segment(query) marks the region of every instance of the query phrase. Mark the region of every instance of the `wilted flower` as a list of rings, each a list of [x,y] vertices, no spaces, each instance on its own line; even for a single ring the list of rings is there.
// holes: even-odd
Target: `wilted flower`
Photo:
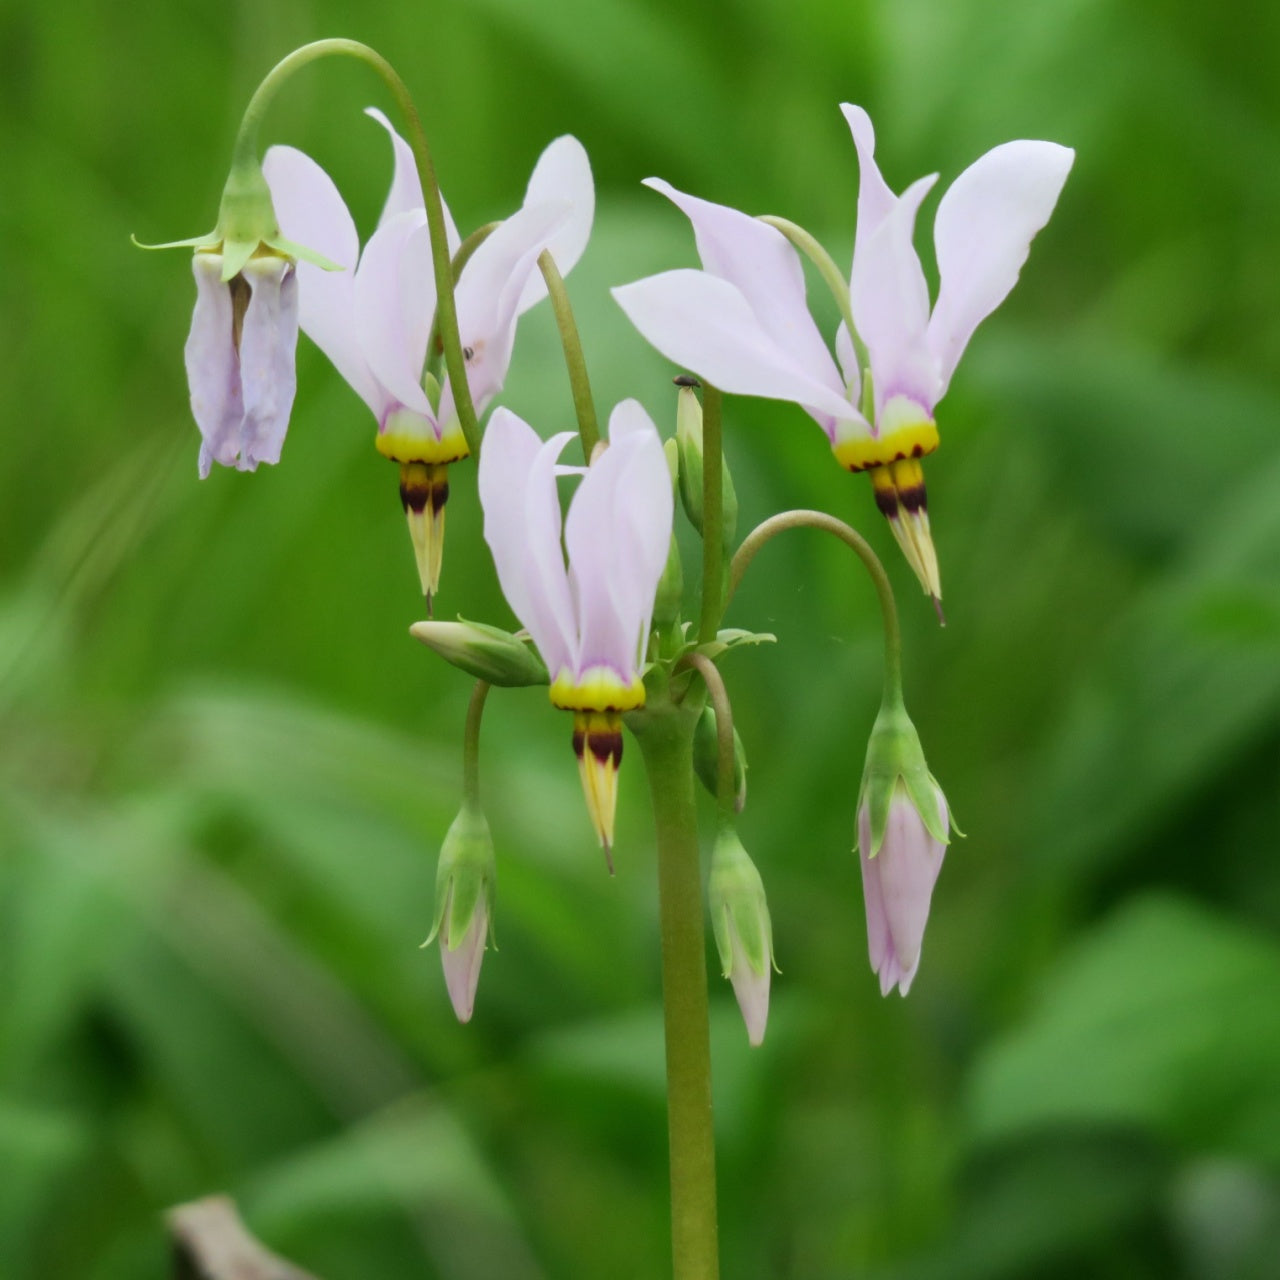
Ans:
[[[424,592],[430,597],[439,588],[448,464],[468,455],[447,374],[430,368],[440,351],[428,352],[437,302],[433,262],[421,187],[409,147],[379,111],[368,111],[390,133],[394,154],[394,177],[379,225],[361,253],[352,217],[332,180],[312,159],[292,147],[270,148],[263,165],[284,226],[295,236],[304,236],[346,270],[331,274],[299,266],[300,324],[375,415],[378,424],[377,449],[401,466],[401,498],[408,518]],[[455,290],[458,323],[472,401],[480,414],[502,387],[511,357],[518,317],[547,293],[536,263],[541,252],[548,249],[565,275],[584,250],[594,214],[594,190],[587,154],[575,138],[564,136],[549,144],[535,167],[521,208],[486,236],[463,265]],[[446,207],[446,239],[452,256],[462,243]]]
[[[590,816],[607,853],[613,840],[617,772],[622,756],[622,713],[643,705],[646,693],[640,677],[658,581],[666,564],[673,520],[672,484],[658,431],[638,401],[627,400],[616,406],[609,421],[609,444],[585,471],[564,523],[563,551],[556,474],[584,470],[557,466],[559,456],[574,433],[559,433],[544,444],[529,425],[507,409],[497,409],[490,422],[478,474],[485,533],[507,601],[532,637],[551,676],[551,703],[574,713],[574,742]]]
[[[838,460],[851,471],[870,471],[879,505],[927,594],[941,595],[919,459],[939,444],[934,411],[977,324],[997,307],[1015,284],[1033,237],[1048,221],[1074,157],[1072,150],[1050,142],[1014,141],[994,148],[963,172],[940,202],[934,228],[941,289],[931,315],[925,276],[912,242],[915,216],[937,175],[919,180],[899,198],[888,188],[874,160],[874,132],[865,110],[848,104],[841,107],[852,131],[862,171],[849,295],[855,335],[841,322],[833,359],[807,307],[803,272],[798,255],[780,230],[734,210],[687,195],[654,178],[646,184],[668,196],[692,221],[704,271],[672,270],[614,290],[614,296],[643,335],[664,355],[727,391],[793,401],[804,407],[826,432]]]
[[[897,985],[903,997],[908,993],[917,969],[932,896],[950,834],[950,814],[944,794],[927,767],[916,730],[900,703],[882,708],[872,732],[858,807],[857,826],[871,965],[879,977],[883,995]]]

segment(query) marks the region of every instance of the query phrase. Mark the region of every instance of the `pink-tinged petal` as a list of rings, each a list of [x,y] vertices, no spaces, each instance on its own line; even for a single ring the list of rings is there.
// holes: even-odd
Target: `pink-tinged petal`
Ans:
[[[261,462],[276,463],[279,459],[296,390],[295,364],[298,326],[298,284],[295,263],[281,258],[262,257],[249,260],[242,273],[252,292],[243,322],[240,345],[240,361],[244,419],[241,429],[239,468],[251,471]]]
[[[668,359],[726,391],[794,402],[807,409],[833,437],[833,419],[861,421],[861,415],[844,397],[810,375],[764,328],[738,287],[704,271],[679,268],[612,289],[613,296],[645,339]]]
[[[472,1016],[479,976],[486,944],[488,928],[488,905],[482,893],[463,937],[452,946],[449,931],[452,901],[446,902],[442,918],[439,941],[446,987],[457,1018],[461,1023],[468,1023]]]
[[[400,214],[424,209],[424,199],[416,165],[411,148],[404,138],[397,132],[383,112],[371,106],[364,112],[385,129],[392,142],[394,167],[391,187],[379,221],[379,227]],[[450,257],[457,252],[461,242],[458,231],[447,205],[443,204],[443,211]]]
[[[460,337],[467,359],[468,382],[478,414],[502,388],[511,358],[518,315],[517,304],[542,249],[563,226],[571,211],[564,201],[524,207],[505,221],[481,244],[464,268],[455,293]],[[448,421],[452,411],[452,393],[441,400],[441,420]]]
[[[1002,144],[984,155],[959,176],[940,201],[935,224],[935,242],[940,280],[939,298],[929,327],[929,343],[941,370],[942,390],[946,388],[963,351],[978,324],[1002,302],[1016,282],[1029,253],[1030,242],[1051,216],[1074,159],[1074,150],[1049,142],[1021,140]]]
[[[841,104],[841,110],[850,128],[859,158],[859,187],[853,273],[857,272],[859,259],[864,256],[871,237],[892,210],[897,199],[885,181],[875,159],[875,133],[870,117],[862,107],[851,104]]]
[[[355,282],[354,319],[370,374],[391,401],[402,404],[425,416],[433,417],[421,380],[435,304],[434,280],[424,214],[421,209],[396,216],[377,230],[366,246]]]
[[[869,956],[872,969],[878,974],[884,974],[887,965],[893,962],[893,946],[880,883],[878,858],[871,858],[868,852],[872,846],[872,836],[868,806],[862,805],[857,816],[858,841],[867,925]]]
[[[890,806],[884,842],[877,858],[884,909],[893,941],[893,951],[900,969],[899,988],[903,995],[907,993],[917,968],[933,890],[940,871],[946,846],[931,836],[900,782]],[[946,822],[946,804],[938,792],[939,815]]]
[[[519,620],[529,630],[553,679],[562,668],[573,669],[576,653],[576,632],[572,602],[561,547],[561,519],[555,476],[556,460],[573,433],[561,433],[544,445],[530,426],[509,410],[498,408],[487,425],[479,469],[479,492],[484,515],[484,536],[490,548],[505,597]]]
[[[810,377],[843,398],[845,385],[808,309],[803,269],[797,251],[778,230],[766,223],[731,208],[682,193],[660,179],[649,178],[644,184],[668,197],[688,216],[693,226],[698,253],[705,271],[734,285],[748,303],[764,331]]]
[[[665,566],[670,543],[673,514],[672,488],[658,431],[638,401],[623,401],[610,416],[610,445],[588,471],[574,497],[565,526],[565,538],[575,599],[580,642],[579,665],[608,664],[628,682],[637,672],[641,648],[647,635],[657,584]]]
[[[926,340],[929,317],[929,298],[924,273],[912,242],[915,219],[921,203],[937,178],[936,174],[913,183],[879,226],[866,245],[866,254],[857,256],[851,287],[851,301],[855,324],[868,350],[873,375],[877,415],[888,400],[900,394],[912,398],[930,415],[937,398],[939,382],[936,365]]]
[[[861,395],[861,375],[856,352],[846,324],[843,319],[838,326],[835,343],[836,355],[848,389],[847,393],[851,401],[856,402]]]
[[[193,271],[198,291],[185,353],[192,412],[202,436],[199,464],[200,477],[207,477],[214,461],[233,466],[239,449],[239,432],[243,414],[239,361],[233,342],[232,290],[221,281],[222,260],[219,254],[199,253],[193,254]]]
[[[543,151],[530,178],[523,204],[524,208],[564,201],[571,207],[565,223],[549,237],[544,247],[549,250],[562,276],[567,276],[580,258],[588,242],[594,218],[595,200],[594,184],[588,156],[582,144],[574,137],[566,135],[556,139]],[[516,314],[522,314],[547,295],[546,286],[540,268],[530,272],[519,298]]]
[[[757,973],[750,962],[730,912],[727,926],[732,950],[732,963],[729,976],[747,1031],[750,1046],[757,1047],[762,1044],[767,1026],[771,981],[771,965],[766,962],[762,972]]]

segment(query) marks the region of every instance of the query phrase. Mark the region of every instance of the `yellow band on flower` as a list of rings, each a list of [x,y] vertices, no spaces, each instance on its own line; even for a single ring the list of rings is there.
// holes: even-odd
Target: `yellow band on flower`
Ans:
[[[638,676],[628,685],[609,667],[591,667],[575,680],[569,672],[561,671],[552,682],[549,692],[552,704],[561,709],[579,712],[624,712],[644,706],[646,689]]]
[[[896,461],[926,456],[938,449],[939,437],[936,425],[930,422],[901,427],[878,438],[858,437],[837,442],[832,449],[839,463],[848,470],[856,472],[887,465]]]
[[[390,429],[380,432],[374,441],[378,452],[389,459],[402,463],[446,464],[458,461],[469,456],[470,451],[460,427],[455,421],[438,440],[430,428],[414,430],[397,429],[392,416]]]

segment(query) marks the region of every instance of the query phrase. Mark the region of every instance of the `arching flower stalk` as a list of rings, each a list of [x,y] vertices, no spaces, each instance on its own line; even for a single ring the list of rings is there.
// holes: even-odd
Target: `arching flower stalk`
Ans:
[[[657,586],[667,560],[674,514],[671,479],[657,429],[638,401],[626,400],[615,408],[609,421],[609,442],[587,469],[558,466],[559,455],[575,433],[560,433],[544,443],[527,423],[505,408],[494,412],[478,472],[485,533],[505,596],[519,620],[532,636],[550,676],[551,703],[574,714],[573,740],[589,814],[611,867],[618,771],[622,756],[622,714],[644,705],[645,689],[641,678]],[[557,474],[583,474],[562,527],[556,484]]]
[[[924,272],[912,242],[916,214],[938,175],[922,178],[896,197],[875,165],[873,125],[862,107],[843,105],[862,166],[853,261],[847,293],[827,255],[799,228],[784,224],[826,270],[844,314],[831,353],[807,307],[803,266],[787,235],[767,222],[678,191],[656,178],[646,184],[670,198],[692,221],[703,270],[672,270],[614,290],[614,296],[641,333],[663,354],[726,391],[794,401],[819,422],[841,466],[870,474],[878,503],[926,593],[940,600],[940,578],[930,530],[921,459],[939,446],[935,410],[977,325],[1004,300],[1018,278],[1032,239],[1051,215],[1075,155],[1069,148],[1045,141],[1013,141],[994,148],[963,172],[942,198],[933,229],[941,288],[931,312]]]
[[[361,251],[354,222],[334,183],[316,161],[292,147],[270,148],[263,165],[283,226],[319,246],[344,271],[328,274],[303,263],[298,270],[299,324],[376,416],[378,451],[400,465],[400,488],[424,593],[429,601],[439,587],[449,464],[469,456],[448,379],[431,369],[438,352],[429,351],[437,297],[422,191],[410,148],[378,110],[367,112],[388,131],[393,147],[395,173],[377,229]],[[536,165],[521,208],[483,237],[462,266],[455,293],[459,330],[472,400],[479,415],[502,388],[511,358],[518,317],[547,294],[536,264],[542,250],[549,250],[566,275],[585,249],[594,214],[594,188],[587,155],[578,140],[566,135],[549,144]],[[446,236],[451,257],[463,243],[446,207]]]

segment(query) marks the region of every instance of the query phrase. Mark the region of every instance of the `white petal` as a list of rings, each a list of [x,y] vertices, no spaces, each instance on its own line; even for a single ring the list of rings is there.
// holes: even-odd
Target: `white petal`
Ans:
[[[429,402],[420,384],[435,303],[430,244],[422,209],[397,215],[375,232],[365,249],[356,278],[354,320],[371,374],[391,399],[426,416],[432,416]]]
[[[518,316],[517,305],[540,253],[570,215],[570,208],[564,201],[524,207],[505,221],[482,243],[463,269],[455,294],[461,345],[472,352],[467,361],[468,383],[478,413],[486,404],[501,390],[510,362]],[[442,398],[441,417],[447,420],[446,404]]]
[[[371,374],[363,354],[355,313],[356,270],[359,247],[355,224],[331,177],[312,159],[293,147],[275,146],[268,150],[263,166],[283,235],[316,251],[342,267],[341,271],[327,271],[303,260],[298,263],[298,312],[300,327],[323,352],[346,381],[380,418],[385,408],[385,398]]]
[[[850,128],[859,158],[859,187],[853,273],[857,272],[859,258],[865,254],[868,242],[895,205],[897,199],[885,181],[875,160],[875,133],[870,117],[862,107],[851,104],[842,104],[841,109]]]
[[[698,252],[706,272],[732,283],[747,301],[764,331],[812,378],[842,397],[845,385],[807,307],[804,273],[797,251],[777,229],[734,209],[682,193],[661,180],[650,178],[644,184],[667,196],[688,216],[693,225]]]
[[[594,184],[588,156],[582,144],[574,137],[566,135],[556,139],[543,151],[530,178],[523,204],[524,208],[561,201],[569,203],[570,212],[564,224],[549,237],[544,247],[550,251],[561,275],[567,277],[580,258],[588,242],[594,218],[595,198]],[[539,269],[530,272],[519,299],[517,314],[522,314],[547,295],[546,284]]]
[[[885,911],[893,941],[894,952],[903,975],[899,985],[905,995],[917,967],[934,888],[943,860],[945,845],[933,839],[900,782],[890,807],[884,842],[876,860],[880,865],[880,879]],[[945,822],[945,801],[938,806]]]
[[[244,419],[241,430],[239,467],[252,471],[261,462],[276,463],[279,459],[296,390],[295,364],[298,326],[298,291],[295,264],[280,258],[264,257],[249,260],[242,273],[252,290],[242,327],[240,357]]]
[[[565,540],[576,597],[581,665],[608,664],[627,682],[637,673],[640,648],[647,635],[657,584],[665,566],[670,543],[673,514],[672,488],[658,431],[642,407],[634,400],[621,403],[610,417],[610,445],[588,471],[574,497],[565,526]]]
[[[884,219],[866,244],[866,253],[857,257],[851,288],[853,319],[868,349],[873,375],[877,412],[895,395],[905,395],[920,403],[930,416],[939,391],[936,364],[926,342],[930,302],[923,270],[912,242],[915,220],[920,204],[936,180],[935,175],[914,182]]]
[[[231,287],[221,282],[222,259],[220,254],[198,253],[193,255],[193,271],[197,286],[197,296],[185,353],[192,411],[203,439],[200,457],[200,475],[207,476],[213,461],[233,466],[239,447],[239,432],[243,414],[239,362],[233,343]]]
[[[731,914],[728,926],[733,957],[730,978],[748,1034],[749,1044],[755,1048],[762,1044],[767,1027],[772,967],[766,960],[762,973],[757,973],[750,964]]]
[[[424,199],[412,150],[407,142],[394,128],[383,112],[370,106],[365,113],[380,124],[387,132],[392,142],[394,167],[391,187],[379,221],[379,227],[399,214],[424,208]],[[450,257],[454,255],[460,245],[460,236],[447,205],[443,204],[443,211]]]
[[[1028,255],[1030,242],[1051,216],[1075,156],[1072,150],[1054,143],[1024,140],[1006,143],[985,154],[957,178],[940,202],[935,224],[935,241],[940,280],[939,298],[929,328],[929,343],[939,364],[944,391],[975,328],[1008,296]]]
[[[893,945],[886,915],[880,881],[878,860],[868,856],[872,845],[872,835],[868,808],[864,803],[857,816],[858,844],[862,876],[870,962],[873,972],[882,973],[893,957]]]
[[[561,433],[544,445],[530,426],[508,409],[498,408],[487,425],[479,469],[479,488],[484,517],[484,535],[492,553],[502,589],[514,613],[531,634],[553,678],[564,667],[573,668],[577,646],[572,604],[560,541],[561,521],[555,478],[555,461],[573,433]]]
[[[861,421],[861,414],[839,394],[807,373],[764,329],[746,299],[734,285],[706,272],[680,268],[613,289],[612,294],[641,334],[670,361],[696,373],[724,391],[796,402],[811,412],[831,435],[831,418]]]
[[[455,1013],[460,1022],[467,1023],[472,1017],[477,986],[485,949],[488,930],[488,905],[482,893],[463,938],[452,947],[448,933],[452,904],[452,889],[444,908],[439,941],[446,986]]]

